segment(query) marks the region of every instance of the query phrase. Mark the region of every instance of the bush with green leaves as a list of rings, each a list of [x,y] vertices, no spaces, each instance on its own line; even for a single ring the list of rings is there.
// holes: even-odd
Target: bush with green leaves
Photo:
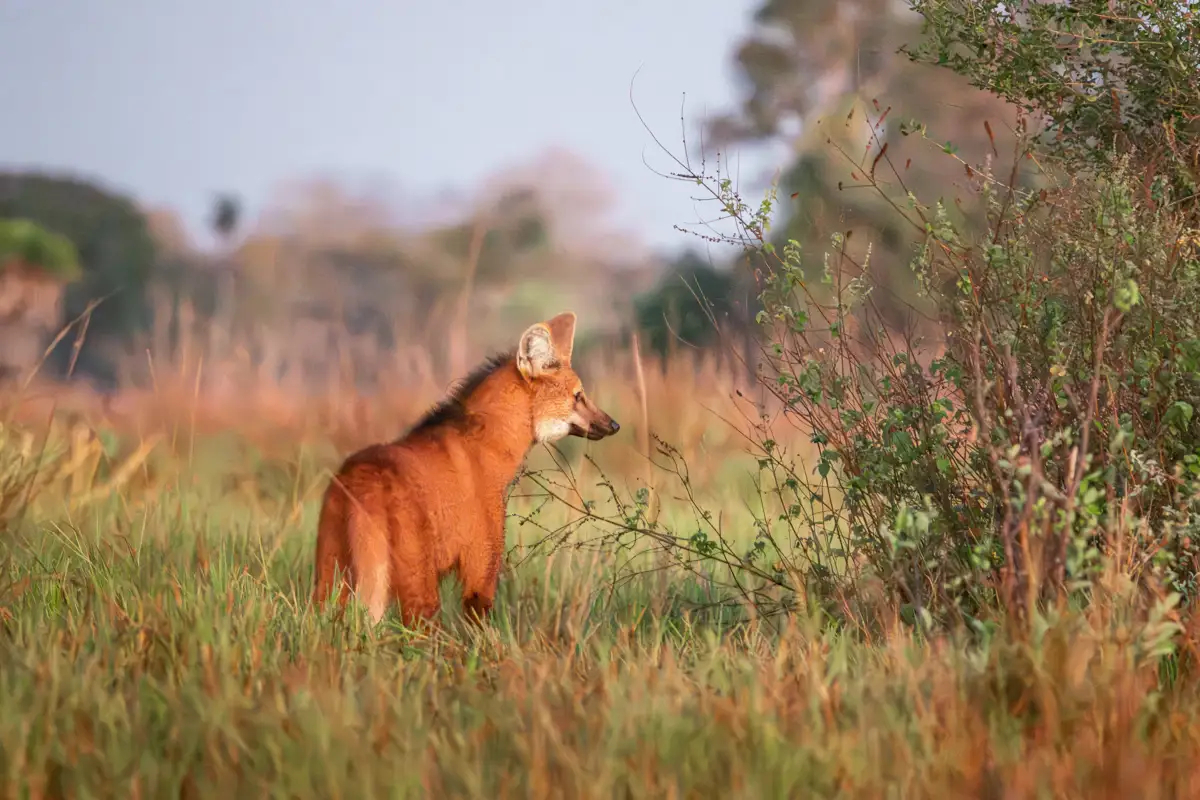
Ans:
[[[925,19],[925,37],[903,50],[916,62],[950,68],[980,87],[1021,107],[1044,122],[1038,144],[1041,155],[1069,171],[1080,170],[1100,176],[1113,166],[1113,158],[1134,152],[1153,176],[1173,186],[1172,202],[1195,209],[1200,169],[1200,85],[1200,2],[1145,3],[1138,0],[1074,0],[1068,3],[1044,0],[1001,5],[991,0],[909,0],[908,5]]]
[[[797,242],[771,239],[772,194],[755,209],[720,176],[685,175],[708,189],[734,221],[762,279],[758,320],[763,329],[763,384],[783,410],[777,417],[762,416],[755,439],[762,510],[749,548],[701,510],[697,532],[669,531],[644,516],[642,496],[613,527],[639,531],[694,570],[718,575],[760,614],[817,605],[837,624],[877,631],[898,616],[921,629],[964,624],[982,631],[1001,616],[1029,620],[1050,602],[1085,602],[1099,580],[1132,580],[1143,589],[1188,600],[1195,594],[1200,486],[1200,252],[1183,121],[1200,115],[1194,84],[1180,80],[1179,65],[1199,63],[1191,6],[1179,4],[1114,22],[1110,3],[1026,4],[1018,16],[985,17],[982,3],[913,2],[930,24],[924,54],[1027,108],[1015,132],[1011,170],[1001,171],[995,161],[962,165],[969,180],[963,197],[926,202],[910,193],[888,201],[925,234],[910,265],[924,298],[937,313],[934,344],[889,328],[874,299],[869,264],[850,256],[846,231],[834,234],[827,254],[804,254]],[[868,190],[885,191],[883,173],[903,187],[902,171],[879,148],[852,165]],[[1118,99],[1107,111],[1073,84],[1086,72]],[[975,203],[987,220],[985,230],[967,229],[951,211]],[[779,427],[790,426],[812,441],[815,454],[789,451]],[[666,468],[683,476],[676,450],[661,445]],[[1161,104],[1151,102],[1155,70],[1162,68]],[[1146,25],[1164,33],[1164,46],[1146,44]],[[1018,180],[1019,164],[1039,169],[1038,181]],[[919,122],[905,131],[927,136]]]
[[[924,210],[929,236],[913,266],[942,313],[948,340],[941,357],[923,358],[919,341],[897,341],[885,333],[864,281],[846,281],[831,312],[808,300],[798,249],[786,247],[767,280],[760,320],[775,330],[773,390],[794,420],[820,448],[814,472],[769,452],[770,486],[787,510],[773,524],[772,544],[795,559],[794,574],[830,575],[829,564],[840,566],[823,594],[845,596],[849,587],[876,584],[913,620],[979,619],[997,606],[1016,611],[1088,584],[1108,552],[1137,573],[1154,573],[1186,591],[1192,582],[1188,511],[1200,472],[1200,433],[1194,411],[1200,400],[1200,252],[1186,216],[1166,202],[1153,206],[1137,201],[1143,175],[1125,156],[1105,178],[1078,181],[1053,192],[1020,193],[981,171],[980,194],[989,212],[989,235],[963,242],[939,206]]]

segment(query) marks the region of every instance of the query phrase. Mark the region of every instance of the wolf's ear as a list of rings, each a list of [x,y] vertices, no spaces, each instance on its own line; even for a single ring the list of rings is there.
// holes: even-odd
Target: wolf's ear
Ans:
[[[522,334],[517,351],[517,365],[520,372],[526,379],[534,379],[563,365],[570,365],[576,324],[576,315],[570,311],[558,315],[545,322],[537,323],[531,326]]]
[[[570,366],[576,327],[576,315],[572,312],[564,312],[554,317],[545,323],[550,332],[553,349],[558,359],[566,365]]]
[[[522,334],[518,346],[516,360],[519,372],[527,379],[533,379],[559,366],[552,342],[552,333],[546,323],[535,323]]]

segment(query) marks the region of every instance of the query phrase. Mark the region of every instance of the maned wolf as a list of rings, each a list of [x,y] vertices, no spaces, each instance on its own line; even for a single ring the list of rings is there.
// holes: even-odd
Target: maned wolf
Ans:
[[[455,570],[463,587],[463,609],[480,622],[492,608],[504,546],[506,487],[513,481],[530,448],[537,442],[553,442],[570,434],[596,441],[618,432],[619,424],[589,400],[570,364],[577,317],[568,311],[524,331],[514,352],[492,358],[472,372],[403,437],[391,443],[371,445],[347,457],[325,492],[317,531],[314,601],[320,607],[331,595],[338,569],[343,575],[338,598],[343,607],[353,591],[378,623],[391,599],[399,602],[404,625],[412,627],[420,620],[432,622],[439,611],[439,581]]]

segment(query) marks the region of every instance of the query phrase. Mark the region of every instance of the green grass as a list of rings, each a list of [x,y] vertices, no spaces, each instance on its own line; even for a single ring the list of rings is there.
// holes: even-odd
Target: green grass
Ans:
[[[876,639],[853,638],[801,617],[782,630],[772,623],[698,611],[713,591],[679,569],[650,572],[612,586],[615,574],[628,575],[628,557],[603,547],[514,554],[515,567],[503,577],[494,620],[483,632],[463,624],[447,585],[443,633],[427,636],[403,630],[394,613],[374,630],[361,612],[317,614],[308,604],[317,494],[296,489],[319,478],[319,460],[289,469],[266,461],[224,462],[201,441],[192,458],[152,465],[160,479],[154,491],[133,489],[78,509],[57,485],[43,489],[23,521],[10,514],[0,573],[0,789],[4,797],[727,797],[1168,797],[1189,793],[1200,734],[1196,683],[1186,668],[1164,683],[1159,641],[1173,630],[1149,621],[1122,589],[1088,612],[1065,612],[1025,636],[1003,630],[991,642],[920,641],[902,627]],[[538,537],[513,520],[510,546]],[[689,510],[670,500],[663,512],[685,522]]]

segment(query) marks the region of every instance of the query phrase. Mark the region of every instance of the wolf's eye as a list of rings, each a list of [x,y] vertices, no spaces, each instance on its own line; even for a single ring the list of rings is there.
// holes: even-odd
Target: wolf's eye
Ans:
[[[574,400],[577,402],[582,402],[582,399],[583,395],[582,391],[577,391],[574,396]]]

